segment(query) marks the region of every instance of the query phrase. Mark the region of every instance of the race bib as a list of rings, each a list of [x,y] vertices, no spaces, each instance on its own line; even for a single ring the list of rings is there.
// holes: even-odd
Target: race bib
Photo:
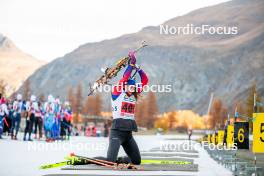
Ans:
[[[121,113],[125,113],[134,114],[135,112],[135,104],[126,102],[122,102],[121,111]]]

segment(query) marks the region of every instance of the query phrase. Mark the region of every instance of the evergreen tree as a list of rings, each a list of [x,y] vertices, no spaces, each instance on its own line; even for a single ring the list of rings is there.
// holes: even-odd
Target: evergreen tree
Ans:
[[[80,118],[79,120],[79,116],[82,110],[83,97],[82,96],[82,85],[80,82],[77,87],[76,93],[75,96],[75,104],[74,104],[76,112],[75,110],[75,117],[74,115],[73,120],[75,123],[79,122]]]
[[[169,128],[171,131],[173,129],[175,124],[177,121],[177,119],[175,117],[175,113],[178,113],[176,112],[174,113],[172,112],[168,114],[168,118]]]
[[[144,124],[144,126],[148,128],[152,128],[154,127],[154,123],[157,115],[158,113],[158,108],[157,103],[156,96],[154,92],[149,92],[145,100],[143,101],[145,101],[145,105],[143,106],[145,106],[143,110]]]
[[[136,108],[135,115],[137,123],[140,126],[145,126],[146,121],[144,115],[145,115],[144,111],[146,108],[146,103],[144,99],[145,98],[142,98],[138,99],[138,100],[136,104]]]
[[[72,87],[69,87],[67,95],[67,99],[69,102],[71,106],[74,113],[75,113],[76,109],[75,111],[75,98],[74,94],[73,89]]]
[[[102,95],[98,94],[95,96],[94,107],[94,115],[99,116],[101,113],[102,107],[102,103],[101,96]]]
[[[219,98],[215,98],[213,102],[212,107],[210,110],[209,114],[210,116],[209,121],[209,125],[212,129],[219,128],[223,128],[225,124],[225,122],[227,118],[227,109]]]

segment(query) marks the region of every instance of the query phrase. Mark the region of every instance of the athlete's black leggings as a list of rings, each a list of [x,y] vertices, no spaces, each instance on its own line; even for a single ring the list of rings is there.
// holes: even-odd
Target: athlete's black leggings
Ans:
[[[131,163],[138,165],[141,163],[141,158],[140,154],[139,149],[132,135],[132,133],[131,131],[127,131],[113,130],[113,128],[110,132],[109,143],[109,145],[107,153],[107,160],[109,161],[116,162],[120,146],[121,145],[131,161]]]
[[[24,133],[24,140],[26,140],[26,138],[27,132],[29,134],[29,138],[27,139],[31,140],[31,134],[33,129],[33,125],[35,121],[35,116],[32,112],[29,118],[30,119],[26,119],[26,125]]]
[[[39,138],[42,138],[42,130],[43,122],[41,117],[37,117],[36,115],[35,120],[34,124],[35,122],[34,126],[35,126],[34,132],[37,137],[37,132],[39,129]]]

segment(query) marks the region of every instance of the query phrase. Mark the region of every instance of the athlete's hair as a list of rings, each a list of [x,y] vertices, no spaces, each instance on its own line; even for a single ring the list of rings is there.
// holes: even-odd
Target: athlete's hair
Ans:
[[[138,92],[134,92],[132,93],[136,100],[138,100],[139,93]]]

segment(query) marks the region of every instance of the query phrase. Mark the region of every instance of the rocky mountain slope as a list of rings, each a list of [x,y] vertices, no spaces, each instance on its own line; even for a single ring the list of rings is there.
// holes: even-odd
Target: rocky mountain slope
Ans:
[[[27,54],[26,54],[16,47],[14,43],[11,40],[4,36],[0,34],[0,80],[3,80],[7,85],[7,94],[9,94],[20,87],[25,80],[38,68],[44,64],[44,62],[37,59]]]
[[[191,109],[199,113],[205,113],[208,105],[210,93],[214,92],[216,96],[221,97],[224,102],[230,107],[236,100],[245,98],[246,93],[253,82],[257,83],[260,92],[264,93],[264,1],[260,0],[236,0],[213,6],[202,8],[182,16],[177,17],[165,22],[163,25],[176,26],[184,26],[191,24],[198,26],[203,24],[214,26],[236,26],[238,29],[238,34],[222,35],[212,35],[208,34],[200,35],[160,35],[160,26],[149,26],[136,33],[124,35],[120,37],[95,43],[88,43],[42,67],[38,70],[29,78],[32,83],[32,87],[35,94],[45,93],[46,94],[52,93],[65,98],[67,94],[67,89],[71,86],[76,87],[80,82],[83,85],[85,96],[88,91],[88,83],[95,81],[97,77],[101,75],[100,68],[106,66],[111,66],[117,61],[119,57],[126,55],[129,49],[135,48],[143,40],[147,40],[150,46],[138,54],[138,61],[142,68],[150,75],[150,84],[169,84],[173,86],[173,91],[169,93],[158,93],[158,100],[160,111],[164,111],[174,109]],[[105,102],[105,107],[109,107],[110,96],[104,96]]]

